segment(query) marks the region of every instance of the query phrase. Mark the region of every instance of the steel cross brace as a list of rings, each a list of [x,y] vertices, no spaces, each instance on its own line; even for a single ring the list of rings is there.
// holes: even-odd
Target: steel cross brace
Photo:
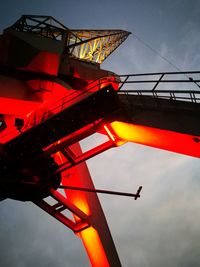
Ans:
[[[66,226],[75,232],[78,232],[83,230],[87,228],[91,225],[89,216],[87,215],[77,207],[73,204],[63,195],[58,191],[54,189],[50,189],[50,195],[55,201],[56,199],[56,204],[50,205],[47,201],[43,200],[38,201],[34,201],[34,205],[35,204],[54,217]],[[69,218],[63,213],[62,212],[66,210],[68,210],[71,212],[77,217],[81,220],[77,222],[75,222]]]

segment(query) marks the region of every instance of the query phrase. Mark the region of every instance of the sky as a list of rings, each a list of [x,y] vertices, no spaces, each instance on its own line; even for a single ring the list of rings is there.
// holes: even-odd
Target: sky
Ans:
[[[119,148],[112,149],[88,161],[89,167],[96,187],[128,192],[134,192],[141,184],[143,188],[141,199],[134,201],[133,199],[113,196],[99,196],[117,248],[123,267],[198,267],[200,260],[200,234],[199,230],[200,212],[200,204],[199,195],[200,185],[199,178],[200,168],[199,159],[147,147],[140,145],[127,143]],[[199,14],[200,6],[200,1],[194,0],[170,0],[160,1],[156,0],[92,1],[36,0],[32,1],[20,0],[8,0],[0,2],[0,31],[11,25],[23,14],[51,15],[70,28],[94,28],[98,29],[117,28],[129,31],[133,33],[120,48],[119,48],[102,64],[102,68],[110,70],[119,74],[152,72],[184,70],[198,70],[200,63],[200,18]],[[86,267],[90,266],[88,259],[79,239],[69,230],[31,203],[24,203],[11,200],[6,200],[0,203],[0,265],[4,267],[23,267],[27,266],[50,267]],[[168,59],[172,64],[168,63],[163,57]],[[154,49],[150,49],[147,45]],[[87,142],[83,145],[87,146]]]

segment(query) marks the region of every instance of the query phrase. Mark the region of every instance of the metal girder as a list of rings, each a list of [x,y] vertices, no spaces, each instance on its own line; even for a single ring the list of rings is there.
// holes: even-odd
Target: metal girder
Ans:
[[[102,63],[120,44],[125,41],[128,36],[131,33],[126,31],[120,30],[73,30],[71,31],[75,34],[73,35],[69,35],[68,43],[68,47],[71,55],[76,56],[74,57],[78,58],[96,63]],[[78,41],[73,37],[76,36],[83,40],[82,41]]]
[[[33,33],[46,37],[54,39],[60,40],[63,38],[65,31],[68,31],[68,28],[66,27],[51,16],[44,16],[26,15],[22,15],[20,19],[19,19],[10,27],[5,30],[11,29],[15,29],[14,30],[26,32]]]
[[[83,230],[89,227],[90,223],[89,216],[87,215],[72,203],[63,195],[58,191],[54,190],[56,189],[51,189],[50,191],[50,195],[56,202],[55,204],[51,204],[46,201],[47,200],[34,201],[35,204],[54,217],[66,226],[68,227],[75,232],[78,232]],[[63,213],[66,209],[70,211],[76,216],[80,219],[79,220],[78,222],[76,222],[68,217],[67,215]]]
[[[126,31],[116,29],[108,30],[102,30],[84,29],[78,30],[70,29],[65,26],[54,18],[50,16],[23,15],[17,22],[6,30],[12,29],[25,32],[36,34],[43,37],[49,38],[60,41],[64,41],[65,45],[64,54],[67,54],[78,59],[100,64],[123,42],[124,42],[130,33]]]

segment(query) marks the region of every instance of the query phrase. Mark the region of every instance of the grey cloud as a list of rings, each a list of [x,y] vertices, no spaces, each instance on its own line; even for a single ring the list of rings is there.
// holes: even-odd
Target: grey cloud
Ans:
[[[135,191],[139,185],[143,185],[142,197],[137,201],[125,198],[106,196],[100,196],[101,201],[122,262],[124,267],[189,267],[198,267],[200,262],[199,245],[199,223],[200,219],[199,206],[199,160],[134,144],[127,144],[119,148],[113,149],[93,159],[88,162],[96,187],[124,191]],[[112,16],[111,3],[107,8],[102,3],[102,9],[95,10],[89,15],[86,3],[71,7],[51,2],[49,12],[46,5],[40,1],[31,3],[31,7],[26,5],[24,0],[17,12],[40,13],[51,13],[68,25],[78,27],[95,25],[97,27],[115,26],[131,30],[133,35],[101,67],[120,73],[130,73],[156,71],[167,71],[174,70],[171,66],[141,44],[134,37],[134,27],[136,27],[136,33],[162,55],[184,69],[199,68],[199,1],[151,1],[151,14],[149,14],[149,1],[124,1],[122,7],[116,16]],[[89,263],[85,252],[79,239],[65,227],[37,208],[30,204],[11,201],[0,202],[0,239],[1,243],[0,256],[0,265],[4,267],[13,267],[34,266],[43,267],[47,266],[70,267],[88,267]],[[7,17],[11,16],[10,7],[2,11],[1,18],[5,27],[18,18],[12,1],[12,17],[8,22],[7,18],[3,18],[4,12]],[[159,18],[152,16],[160,12]],[[189,9],[187,20],[185,16]],[[94,6],[90,1],[90,8]],[[173,23],[177,20],[177,24]]]

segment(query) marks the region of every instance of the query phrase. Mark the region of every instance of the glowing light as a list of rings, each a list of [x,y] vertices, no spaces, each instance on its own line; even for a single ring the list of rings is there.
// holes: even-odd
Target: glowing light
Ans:
[[[59,55],[56,53],[52,53],[45,51],[40,51],[31,61],[27,66],[23,67],[19,67],[18,69],[22,70],[26,70],[36,72],[41,72],[52,75],[57,75],[59,66]]]
[[[106,131],[111,140],[114,142],[116,141],[115,138],[111,132],[105,124],[104,127],[104,128]]]
[[[16,116],[19,116],[24,115],[29,112],[37,108],[40,103],[38,102],[33,101],[16,99],[12,98],[0,97],[0,113],[3,114],[12,114]]]
[[[76,234],[80,237],[84,245],[92,266],[95,267],[108,267],[110,266],[108,262],[107,257],[100,238],[98,232],[92,226]],[[85,177],[86,168],[83,165],[79,165],[79,167],[74,167],[69,170],[62,173],[62,185],[69,185],[77,187],[81,187],[88,186],[85,180],[81,181],[80,177]],[[65,189],[66,196],[70,201],[72,203],[87,215],[91,215],[91,212],[89,200],[87,197],[87,193],[82,191],[78,191],[68,190]],[[61,164],[66,160],[61,153],[56,153],[55,155],[56,163]],[[78,222],[80,221],[80,217],[74,216],[75,221]],[[79,146],[76,146],[74,152],[79,152]],[[92,195],[89,196],[92,197]]]
[[[110,267],[106,256],[100,239],[98,233],[93,227],[89,227],[81,232],[80,235],[81,238],[85,247],[91,263],[93,267]]]
[[[77,206],[80,210],[84,212],[85,214],[90,215],[90,210],[88,205],[83,196],[82,197],[80,193],[79,195],[80,190],[76,195],[77,196],[73,198],[73,205],[74,203],[76,207]]]
[[[93,92],[98,91],[98,90],[103,88],[109,85],[111,85],[116,92],[119,88],[119,81],[117,76],[109,76],[107,77],[100,78],[96,80],[87,80],[88,84],[87,89],[89,92]]]
[[[109,124],[109,127],[105,125],[103,127],[105,130],[109,138],[114,142],[116,146],[120,146],[124,144],[125,142],[126,144],[126,140],[119,139],[117,135],[113,133],[115,132],[112,131],[112,129]]]
[[[111,122],[110,126],[113,132],[119,139],[127,141],[141,144],[154,147],[171,151],[196,157],[200,157],[200,144],[196,142],[193,136],[185,134],[163,130],[155,128],[132,124],[116,121],[112,123]]]

